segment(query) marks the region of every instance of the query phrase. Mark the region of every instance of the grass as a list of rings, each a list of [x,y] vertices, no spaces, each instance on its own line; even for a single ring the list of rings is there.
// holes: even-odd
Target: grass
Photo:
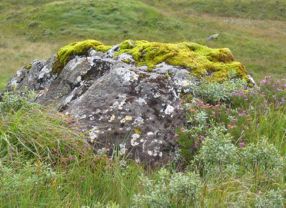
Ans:
[[[184,13],[189,14],[193,13],[200,14],[202,13],[225,17],[225,16],[232,17],[244,18],[249,19],[257,19],[280,20],[286,20],[286,14],[285,16],[286,8],[286,2],[282,0],[273,1],[257,0],[227,0],[223,1],[217,0],[206,0],[202,1],[198,0],[180,0],[176,1],[170,0],[165,0],[163,5],[170,8],[175,8],[179,10]],[[153,5],[159,6],[163,2],[160,0],[144,0]]]
[[[250,1],[240,1],[241,8],[237,7],[237,1],[223,1],[223,7],[221,1],[188,1],[184,0],[176,1],[153,1],[147,0],[143,1],[135,0],[129,1],[125,0],[121,1],[92,1],[84,0],[79,2],[73,0],[51,1],[53,0],[37,1],[30,0],[20,1],[0,2],[0,48],[1,52],[0,65],[1,74],[0,87],[4,87],[7,80],[19,67],[31,62],[35,58],[47,58],[60,47],[74,41],[86,39],[97,39],[106,44],[118,43],[125,39],[145,39],[151,41],[170,42],[189,41],[201,43],[211,47],[222,48],[227,47],[231,49],[237,60],[241,61],[254,76],[255,78],[260,79],[267,75],[271,75],[277,78],[285,76],[285,35],[286,27],[283,1],[268,1],[262,0],[258,2]],[[219,39],[212,41],[206,41],[207,36],[215,33],[220,33]]]

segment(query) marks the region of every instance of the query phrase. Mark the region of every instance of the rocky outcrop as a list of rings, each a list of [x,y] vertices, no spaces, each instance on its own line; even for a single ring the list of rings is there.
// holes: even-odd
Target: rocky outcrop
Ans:
[[[69,45],[59,51],[66,56],[62,58],[59,53],[46,61],[34,61],[29,68],[21,68],[8,84],[7,89],[11,90],[15,89],[20,90],[35,90],[38,94],[36,102],[46,105],[53,105],[61,112],[70,115],[77,120],[80,127],[87,135],[87,141],[93,145],[98,154],[104,153],[111,154],[116,149],[121,154],[125,154],[135,159],[136,161],[154,165],[165,163],[174,157],[177,145],[176,129],[182,127],[185,121],[182,102],[180,98],[182,94],[188,93],[192,90],[192,86],[199,84],[200,80],[191,67],[170,64],[167,57],[154,62],[155,56],[144,59],[144,55],[148,55],[148,51],[144,51],[144,47],[136,51],[136,42],[130,43],[135,45],[126,46],[126,42],[112,47],[104,47],[96,41],[95,45],[85,44],[83,49],[79,43]],[[213,59],[221,57],[221,61],[215,60],[216,66],[231,65],[234,58],[227,58],[224,50],[221,54],[214,54],[210,49],[211,55],[204,51],[203,55]],[[243,79],[247,79],[247,73],[240,71],[236,74]],[[134,55],[128,48],[140,54],[141,58]],[[159,48],[154,47],[156,53],[164,55],[164,51],[158,52]],[[205,76],[212,76],[206,68]],[[80,48],[80,52],[76,52],[74,45]],[[146,61],[153,62],[152,68]],[[150,44],[147,50],[152,50]],[[226,71],[226,66],[220,68]],[[163,47],[170,53],[169,48]],[[240,66],[240,63],[235,65]]]

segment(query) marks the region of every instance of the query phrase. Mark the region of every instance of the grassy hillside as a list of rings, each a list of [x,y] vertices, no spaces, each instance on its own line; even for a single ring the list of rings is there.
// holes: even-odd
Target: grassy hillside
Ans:
[[[170,0],[145,0],[147,3],[158,6],[162,5],[171,8],[178,10],[186,14],[190,14],[194,13],[199,15],[203,13],[208,14],[225,17],[234,17],[252,19],[277,20],[286,20],[286,2],[282,0],[272,0],[268,1],[264,0],[203,0],[205,1],[197,0],[176,0],[178,1]]]
[[[286,66],[285,62],[286,50],[286,41],[285,36],[286,30],[284,1],[237,1],[189,1],[185,0],[175,1],[146,0],[142,1],[136,0],[124,0],[120,1],[114,0],[107,1],[97,0],[84,0],[80,1],[70,0],[63,0],[59,1],[47,0],[38,1],[30,0],[19,1],[13,0],[6,2],[0,2],[0,50],[1,54],[0,63],[1,77],[0,86],[3,86],[8,77],[20,66],[36,58],[46,58],[60,46],[71,41],[89,38],[98,39],[106,43],[113,43],[128,39],[142,39],[173,42],[187,40],[201,43],[213,47],[227,47],[231,49],[238,60],[245,64],[258,80],[268,74],[277,77],[285,76]],[[213,33],[220,33],[219,39],[207,43],[206,38]]]

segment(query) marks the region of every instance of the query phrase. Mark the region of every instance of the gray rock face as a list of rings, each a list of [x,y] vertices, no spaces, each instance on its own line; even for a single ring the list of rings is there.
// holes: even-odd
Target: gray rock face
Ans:
[[[36,101],[44,105],[55,105],[58,110],[77,119],[81,129],[87,133],[87,141],[94,146],[96,152],[111,154],[116,149],[122,154],[126,154],[138,162],[154,165],[165,163],[174,157],[177,142],[176,129],[184,125],[184,112],[179,98],[181,93],[191,89],[192,85],[196,84],[197,80],[191,76],[187,70],[161,63],[151,72],[145,67],[136,67],[132,58],[126,54],[113,59],[111,51],[103,53],[91,50],[87,56],[77,56],[69,61],[59,75],[51,74],[54,57],[46,61],[34,61],[30,70],[21,68],[8,84],[8,90],[15,89],[22,90],[26,88],[37,91],[38,95]],[[129,64],[123,62],[127,59]]]

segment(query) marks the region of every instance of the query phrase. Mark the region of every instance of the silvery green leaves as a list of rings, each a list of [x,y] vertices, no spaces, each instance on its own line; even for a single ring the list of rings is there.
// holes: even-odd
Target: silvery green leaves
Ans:
[[[247,87],[247,83],[245,80],[239,79],[231,79],[233,80],[228,80],[221,83],[215,82],[210,82],[206,80],[202,80],[201,84],[194,87],[192,90],[195,97],[199,97],[207,102],[214,104],[214,103],[221,102],[225,102],[230,100],[231,96],[235,93],[245,90]]]
[[[144,176],[140,179],[143,187],[143,192],[134,196],[133,201],[133,207],[143,207],[158,208],[181,207],[199,207],[199,199],[202,187],[202,183],[199,176],[196,174],[191,172],[185,173],[176,172],[172,173],[166,169],[161,169],[153,180]]]

